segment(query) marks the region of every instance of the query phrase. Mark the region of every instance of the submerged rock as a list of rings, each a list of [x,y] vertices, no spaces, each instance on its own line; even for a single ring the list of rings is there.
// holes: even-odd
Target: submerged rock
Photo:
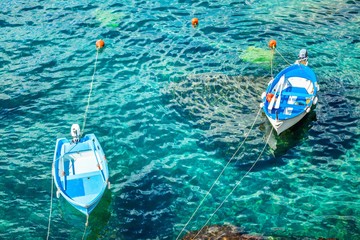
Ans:
[[[325,238],[321,237],[317,238],[290,236],[292,237],[274,236],[263,236],[259,234],[247,234],[241,229],[235,226],[231,225],[210,225],[212,226],[207,226],[203,228],[200,232],[198,231],[194,231],[190,232],[183,237],[182,240],[339,240],[336,238]]]
[[[264,77],[244,76],[229,76],[218,73],[205,73],[201,74],[190,75],[180,81],[170,83],[168,87],[164,89],[164,95],[168,103],[168,107],[173,109],[188,123],[196,128],[201,129],[198,144],[202,148],[211,151],[215,150],[226,158],[230,158],[239,144],[244,138],[250,129],[260,108],[259,105],[261,93],[268,82],[268,78]],[[258,126],[257,124],[251,132],[253,144],[256,144],[264,134],[258,131]]]
[[[183,240],[217,240],[258,240],[269,239],[262,236],[251,235],[243,233],[240,229],[232,225],[213,225],[211,226],[207,226],[202,229],[200,233],[197,231],[190,232],[186,235],[183,238]]]
[[[179,82],[172,82],[164,92],[172,98],[172,107],[179,111],[181,114],[190,119],[193,125],[202,129],[218,133],[239,131],[239,125],[241,125],[241,130],[247,129],[248,126],[251,125],[253,116],[255,115],[259,105],[261,92],[264,88],[264,84],[267,84],[268,79],[264,78],[260,78],[240,76],[233,77],[222,74],[213,73],[203,74],[191,75]]]

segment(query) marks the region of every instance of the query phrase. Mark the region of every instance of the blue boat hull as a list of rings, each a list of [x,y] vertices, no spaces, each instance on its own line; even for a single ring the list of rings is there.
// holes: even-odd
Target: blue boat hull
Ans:
[[[317,103],[317,93],[319,89],[315,73],[308,67],[300,64],[295,64],[283,70],[271,81],[270,81],[266,90],[262,95],[262,108],[270,122],[278,134],[279,134],[291,127],[301,120],[305,115],[311,111],[311,107]]]
[[[61,194],[69,203],[81,212],[88,216],[90,214],[100,201],[108,185],[109,172],[106,157],[97,139],[94,134],[89,134],[81,138],[79,142],[75,143],[65,138],[61,138],[57,139],[54,155],[53,168],[53,176],[55,184],[57,188],[57,192]]]

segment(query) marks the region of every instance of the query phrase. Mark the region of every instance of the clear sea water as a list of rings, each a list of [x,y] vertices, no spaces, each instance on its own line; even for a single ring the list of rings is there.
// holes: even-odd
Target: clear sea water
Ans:
[[[319,0],[175,1],[5,1],[1,3],[0,21],[0,239],[46,239],[51,197],[51,169],[56,138],[69,136],[70,126],[74,123],[82,124],[96,57],[95,40],[103,38],[107,46],[99,54],[91,102],[87,118],[85,133],[95,133],[102,145],[109,161],[111,188],[91,215],[86,234],[86,239],[175,239],[210,187],[245,137],[259,110],[260,96],[271,76],[295,60],[300,49],[307,48],[309,52],[309,64],[317,75],[321,90],[318,105],[308,117],[293,129],[279,136],[273,136],[257,164],[213,217],[209,224],[231,224],[242,228],[245,232],[277,237],[315,239],[321,237],[344,239],[360,239],[360,130],[359,125],[360,103],[360,2],[356,0]],[[185,232],[200,229],[260,154],[271,128],[265,116],[261,113],[247,140],[225,172],[188,225]],[[53,198],[50,239],[82,239],[85,217],[61,198]],[[275,55],[273,69],[268,62],[250,62],[240,56],[251,47],[266,49],[269,39],[277,39],[279,54]],[[199,28],[192,28],[191,21],[196,16],[199,20]]]

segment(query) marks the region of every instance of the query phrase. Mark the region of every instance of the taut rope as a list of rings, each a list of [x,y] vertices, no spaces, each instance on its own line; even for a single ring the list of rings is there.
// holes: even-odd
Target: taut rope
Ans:
[[[85,128],[86,124],[87,114],[90,104],[90,100],[92,92],[94,79],[95,78],[97,63],[99,51],[99,47],[98,49],[97,47],[96,56],[94,67],[94,71],[92,76],[92,80],[90,84],[90,90],[88,95],[87,104],[84,116],[84,120],[82,128],[81,135],[84,133]]]
[[[87,101],[87,104],[84,116],[84,120],[81,133],[81,135],[84,131],[86,123],[87,113],[89,108],[91,95],[93,86],[94,79],[96,71],[97,62],[98,58],[99,48],[97,48],[96,55],[96,57],[94,67],[94,71],[92,76],[92,80],[90,85],[90,89]],[[51,223],[52,208],[53,196],[53,190],[54,180],[52,174],[51,175],[52,179],[51,186],[51,194],[50,209],[48,225],[47,240],[49,239]],[[85,227],[85,231],[84,234],[85,236],[86,229]],[[76,146],[75,144],[74,147]],[[54,166],[53,167],[54,169]],[[88,223],[88,220],[87,221]]]
[[[189,219],[181,231],[178,235],[176,239],[177,240],[178,240],[183,231],[185,230],[187,226],[193,218],[202,205],[206,198],[210,193],[213,188],[218,181],[220,177],[221,177],[225,170],[233,159],[237,154],[239,150],[243,145],[247,139],[258,117],[261,110],[261,108],[260,108],[257,114],[253,123],[252,123],[251,127],[246,135],[245,139],[244,139],[235,152],[224,167],[212,185],[203,198],[198,206]]]
[[[51,180],[51,195],[50,206],[50,210],[48,222],[48,228],[47,237],[46,239],[48,240],[50,235],[51,220],[52,210],[53,197],[54,183],[54,179],[51,173],[52,182]],[[54,166],[53,167],[54,169]]]
[[[265,149],[268,144],[268,143],[273,131],[273,128],[272,128],[270,133],[264,146],[261,152],[258,157],[249,169],[243,176],[236,184],[232,190],[226,197],[218,207],[210,216],[209,218],[199,231],[197,233],[194,237],[193,239],[195,239],[198,235],[209,222],[215,214],[222,206],[227,200],[228,198],[235,190],[240,184],[244,178],[248,175],[255,166],[259,160],[263,153]]]
[[[88,213],[86,216],[86,221],[84,230],[82,238],[82,240],[85,238],[86,233],[88,225],[89,217]]]

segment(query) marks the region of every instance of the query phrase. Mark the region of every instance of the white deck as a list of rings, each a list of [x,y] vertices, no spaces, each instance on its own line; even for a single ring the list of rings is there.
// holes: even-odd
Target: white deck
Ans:
[[[304,78],[298,77],[289,77],[288,80],[292,87],[304,88],[309,94],[312,94],[314,92],[314,88],[312,82],[309,80]]]
[[[85,152],[80,152],[69,154],[66,158],[70,160],[68,175],[80,174],[85,173],[96,171],[100,170],[99,169],[98,163],[95,156],[93,151],[83,151]]]
[[[70,149],[71,153],[65,153],[63,158],[60,159],[59,168],[59,176],[69,176],[98,171],[102,169],[102,165],[99,165],[98,161],[101,161],[99,154],[95,151],[86,143],[80,143],[75,146],[70,145],[64,145],[63,150],[64,152]]]

